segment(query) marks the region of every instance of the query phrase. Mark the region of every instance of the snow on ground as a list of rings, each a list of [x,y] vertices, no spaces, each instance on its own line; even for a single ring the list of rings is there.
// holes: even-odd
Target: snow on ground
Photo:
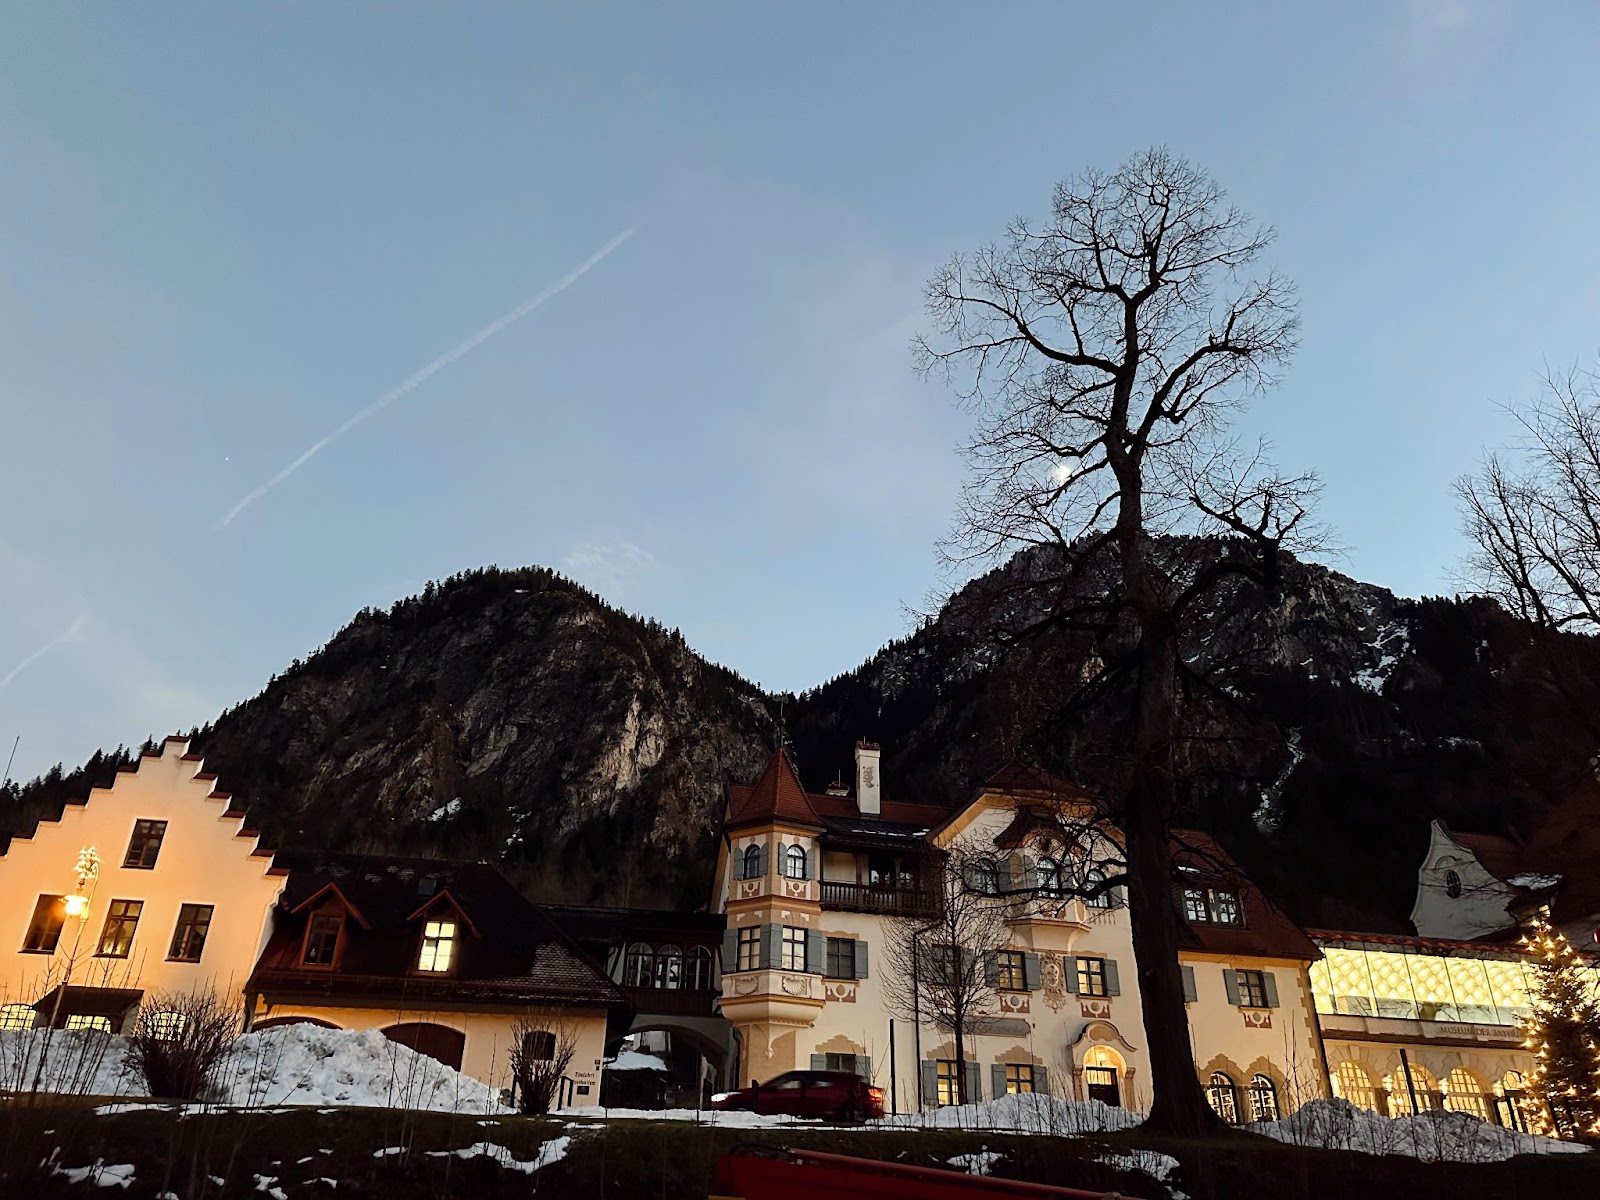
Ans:
[[[134,1180],[135,1164],[106,1164],[98,1158],[93,1165],[77,1168],[71,1168],[58,1165],[53,1168],[53,1174],[64,1177],[69,1183],[76,1184],[88,1181],[100,1187],[120,1187],[126,1190]]]
[[[1144,1119],[1124,1108],[1114,1108],[1097,1100],[1064,1100],[1059,1097],[1033,1094],[1001,1097],[976,1104],[955,1104],[921,1113],[900,1113],[867,1123],[869,1127],[904,1129],[993,1129],[1019,1133],[1051,1133],[1067,1137],[1081,1133],[1105,1133],[1119,1129],[1130,1129]]]
[[[676,1109],[653,1110],[589,1106],[553,1109],[551,1115],[585,1121],[638,1120],[688,1122],[725,1127],[750,1128],[797,1124],[819,1124],[819,1122],[783,1115],[764,1115],[742,1110]]]
[[[1179,1171],[1181,1164],[1175,1157],[1146,1149],[1134,1149],[1129,1151],[1107,1152],[1098,1156],[1095,1161],[1119,1170],[1141,1173],[1168,1187],[1169,1194],[1176,1200],[1183,1198],[1185,1194],[1170,1187],[1175,1173]]]
[[[501,1167],[530,1175],[541,1168],[564,1158],[572,1140],[570,1136],[562,1136],[542,1144],[533,1159],[525,1161],[516,1159],[507,1148],[491,1142],[478,1142],[471,1146],[451,1151],[425,1151],[427,1157],[447,1157],[452,1155],[467,1159],[480,1156],[490,1157]]]
[[[84,1095],[144,1095],[144,1080],[127,1062],[127,1041],[94,1031],[56,1030],[48,1039],[48,1059],[41,1073],[40,1060],[46,1053],[47,1030],[0,1031],[0,1086],[9,1091],[32,1091],[37,1078],[39,1090]]]
[[[996,1162],[1004,1157],[1000,1152],[984,1150],[979,1152],[955,1155],[945,1160],[948,1164],[974,1176],[989,1176]]]
[[[654,1054],[631,1050],[626,1050],[618,1053],[615,1058],[605,1063],[605,1070],[613,1071],[652,1070],[666,1072],[668,1068],[664,1061]]]
[[[1292,1144],[1358,1151],[1363,1153],[1405,1155],[1428,1161],[1486,1162],[1503,1160],[1522,1154],[1583,1153],[1585,1146],[1516,1132],[1463,1113],[1432,1111],[1414,1116],[1387,1118],[1341,1099],[1312,1101],[1281,1121],[1252,1123],[1247,1129]]]

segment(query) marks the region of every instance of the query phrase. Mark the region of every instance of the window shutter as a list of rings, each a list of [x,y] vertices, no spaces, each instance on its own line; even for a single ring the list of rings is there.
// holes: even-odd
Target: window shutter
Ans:
[[[1111,889],[1109,894],[1110,902],[1110,906],[1114,908],[1125,908],[1127,905],[1127,891],[1126,887],[1120,885]]]
[[[732,852],[732,872],[734,880],[741,880],[745,878],[744,871],[744,854],[742,849],[734,849]]]
[[[738,930],[730,926],[725,932],[722,947],[722,970],[724,974],[733,972],[737,970],[737,946]]]
[[[1120,985],[1117,961],[1107,958],[1104,963],[1106,989],[1108,996],[1120,996]]]
[[[1184,964],[1181,968],[1184,999],[1186,1003],[1193,1003],[1197,1001],[1197,988],[1194,967]]]
[[[1037,890],[1041,885],[1038,870],[1037,861],[1032,855],[1023,855],[1022,860],[1022,883],[1024,890]]]
[[[997,986],[999,981],[999,972],[998,953],[994,951],[984,951],[984,978],[987,986]]]
[[[814,1053],[810,1055],[810,1066],[813,1071],[822,1071],[827,1069],[826,1064],[826,1054]]]
[[[806,865],[806,879],[820,879],[819,864],[819,850],[814,847],[808,851]]]
[[[1038,953],[1024,953],[1024,985],[1028,991],[1038,990],[1041,986],[1041,978],[1040,959]]]
[[[991,1081],[991,1095],[995,1098],[1003,1097],[1006,1093],[1005,1064],[997,1063],[990,1066]]]
[[[868,943],[858,940],[855,944],[855,979],[863,980],[868,978]]]
[[[764,843],[759,846],[759,856],[758,877],[765,878],[769,873],[769,867],[770,847]]]
[[[870,1083],[873,1077],[872,1070],[872,1060],[870,1056],[857,1055],[855,1059],[857,1068],[857,1073],[864,1079]]]
[[[968,1103],[975,1103],[982,1100],[981,1077],[981,1065],[975,1062],[964,1063],[967,1093],[966,1099]]]
[[[767,968],[778,966],[781,961],[781,926],[774,924],[762,926],[760,965]]]
[[[1048,1069],[1043,1064],[1035,1064],[1033,1071],[1033,1081],[1035,1094],[1049,1095]]]
[[[952,963],[952,969],[960,973],[949,982],[953,985],[958,985],[964,981],[976,978],[976,952],[963,947],[959,952],[959,963]]]
[[[920,1063],[921,1096],[920,1100],[925,1105],[938,1105],[938,1096],[937,1065],[935,1061],[930,1060]]]
[[[1274,971],[1263,971],[1262,973],[1265,989],[1266,1006],[1274,1008],[1279,1007],[1279,998]]]
[[[1065,955],[1062,959],[1062,971],[1064,988],[1068,993],[1077,994],[1078,990],[1077,958]]]
[[[822,973],[826,962],[826,939],[820,931],[811,929],[806,932],[805,952],[806,956],[805,970],[811,973]]]
[[[1229,1004],[1236,1006],[1241,1005],[1241,997],[1237,973],[1234,969],[1225,968],[1222,973],[1226,995]]]

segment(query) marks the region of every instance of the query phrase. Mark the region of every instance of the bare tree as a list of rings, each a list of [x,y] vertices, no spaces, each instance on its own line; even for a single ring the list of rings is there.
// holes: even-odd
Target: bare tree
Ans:
[[[217,1070],[243,1029],[243,1007],[237,999],[224,999],[214,990],[156,994],[139,1012],[129,1043],[129,1063],[141,1072],[152,1097],[190,1101],[207,1098],[216,1080]]]
[[[1101,812],[1125,833],[1127,885],[1153,1091],[1152,1124],[1189,1134],[1216,1126],[1191,1061],[1178,959],[1169,832],[1179,795],[1184,728],[1179,689],[1197,681],[1180,653],[1184,633],[1219,596],[1275,589],[1280,549],[1308,549],[1316,537],[1306,513],[1317,486],[1313,475],[1285,476],[1229,435],[1228,420],[1248,396],[1270,385],[1293,351],[1297,325],[1291,284],[1274,272],[1254,269],[1272,234],[1232,205],[1209,177],[1163,149],[1153,148],[1108,174],[1094,171],[1056,185],[1050,216],[1040,225],[1017,219],[1002,242],[951,260],[927,285],[927,303],[936,331],[917,343],[919,365],[955,381],[979,423],[968,453],[974,468],[947,552],[954,566],[1000,561],[1031,547],[1028,569],[1001,573],[982,599],[1017,638],[1066,631],[1081,636],[1093,664],[1075,698],[1111,695],[1119,686],[1128,700],[1132,731],[1118,785]],[[1161,552],[1163,534],[1209,534],[1207,553]]]
[[[889,1005],[902,1015],[919,1023],[929,1023],[952,1035],[955,1047],[957,1103],[969,1103],[965,1048],[984,1017],[991,1015],[997,992],[991,965],[991,954],[1007,940],[1005,901],[981,882],[992,864],[958,850],[944,857],[939,868],[938,912],[928,917],[900,916],[888,921],[885,948],[884,992]]]
[[[578,1025],[561,1009],[533,1008],[518,1016],[512,1025],[511,1069],[519,1110],[527,1115],[548,1113],[556,1101],[559,1084],[567,1073],[578,1045]]]

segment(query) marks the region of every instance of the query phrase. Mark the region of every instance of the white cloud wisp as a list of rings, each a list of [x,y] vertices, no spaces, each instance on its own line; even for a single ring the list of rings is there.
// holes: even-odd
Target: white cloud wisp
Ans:
[[[398,385],[355,413],[333,431],[316,442],[272,477],[239,500],[217,524],[219,530],[229,525],[247,508],[284,481],[324,448],[366,420],[417,388],[438,372],[468,354],[488,340],[536,310],[575,283],[635,234],[637,227],[631,227],[618,234],[571,271],[530,299],[517,306],[426,365]]]
[[[85,617],[80,614],[67,629],[34,650],[23,658],[6,674],[0,678],[0,691],[9,686],[17,676],[48,652],[76,638],[85,623]]]

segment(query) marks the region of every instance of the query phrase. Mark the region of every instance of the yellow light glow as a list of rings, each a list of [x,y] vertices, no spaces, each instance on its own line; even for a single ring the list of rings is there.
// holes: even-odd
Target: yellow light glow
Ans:
[[[89,909],[89,901],[87,897],[79,894],[75,894],[65,897],[64,905],[66,914],[72,917],[81,919],[87,917]]]

